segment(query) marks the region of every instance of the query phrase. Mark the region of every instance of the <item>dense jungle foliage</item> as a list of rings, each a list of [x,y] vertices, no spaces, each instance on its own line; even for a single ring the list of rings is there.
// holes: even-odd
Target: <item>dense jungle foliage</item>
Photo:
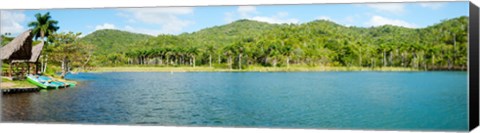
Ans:
[[[440,69],[466,69],[467,61],[467,38],[468,17],[460,17],[446,20],[428,27],[415,29],[389,25],[365,28],[359,27],[346,27],[330,21],[318,20],[301,24],[272,24],[250,20],[239,20],[226,25],[210,27],[196,32],[177,35],[160,35],[155,37],[116,30],[99,30],[80,39],[97,46],[94,65],[103,66],[137,65],[174,66],[190,66],[194,67],[199,65],[237,69],[245,68],[251,65],[279,67],[294,65],[322,66],[393,67],[405,67],[429,70]]]

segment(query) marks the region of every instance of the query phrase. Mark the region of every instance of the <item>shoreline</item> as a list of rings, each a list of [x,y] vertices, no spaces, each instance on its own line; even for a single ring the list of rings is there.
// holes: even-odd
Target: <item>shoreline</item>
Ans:
[[[0,90],[13,89],[24,89],[39,88],[38,86],[34,85],[26,80],[10,80],[5,77],[2,76],[2,82],[0,82]],[[78,84],[78,82],[73,80],[69,80],[65,79],[56,78],[54,79],[62,82]]]
[[[328,72],[343,71],[347,72],[352,71],[366,71],[389,72],[410,72],[427,71],[431,70],[424,70],[411,68],[393,67],[379,67],[375,68],[365,67],[288,67],[290,68],[284,67],[251,67],[239,70],[240,69],[231,69],[208,67],[202,67],[204,66],[196,67],[170,67],[148,66],[124,66],[120,67],[98,67],[93,70],[81,71],[77,71],[80,72],[101,73],[104,72]]]

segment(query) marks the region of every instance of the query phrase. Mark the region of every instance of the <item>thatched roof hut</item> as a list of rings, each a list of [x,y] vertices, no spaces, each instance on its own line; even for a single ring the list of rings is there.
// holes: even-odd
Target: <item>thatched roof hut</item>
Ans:
[[[39,44],[35,45],[32,49],[32,55],[29,61],[32,62],[37,62],[40,56],[44,46],[44,43],[42,42]]]
[[[31,34],[31,30],[27,30],[15,38],[9,43],[0,49],[0,60],[30,60],[30,59],[32,55],[32,42],[33,34]]]
[[[38,60],[40,56],[44,46],[44,43],[42,42],[34,46],[33,47],[31,53],[32,53],[31,58],[26,60],[14,60],[11,62],[29,62],[34,63],[38,62]]]

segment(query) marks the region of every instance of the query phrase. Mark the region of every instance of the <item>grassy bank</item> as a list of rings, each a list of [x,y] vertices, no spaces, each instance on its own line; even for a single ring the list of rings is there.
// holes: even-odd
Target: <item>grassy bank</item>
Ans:
[[[15,80],[13,81],[2,77],[2,80],[0,84],[0,88],[2,89],[19,88],[35,88],[36,86],[32,84],[25,80]]]
[[[280,67],[269,67],[255,66],[251,66],[247,68],[239,70],[240,69],[231,69],[206,67],[202,66],[198,67],[166,67],[144,66],[124,66],[120,67],[98,67],[93,70],[87,72],[301,72],[306,71],[304,72],[313,71],[422,71],[418,69],[409,68],[393,67],[379,67],[375,68],[365,67],[314,67],[302,66]]]

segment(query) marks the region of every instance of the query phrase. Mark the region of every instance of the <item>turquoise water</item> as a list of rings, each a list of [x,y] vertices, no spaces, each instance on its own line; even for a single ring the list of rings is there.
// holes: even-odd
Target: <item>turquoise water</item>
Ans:
[[[4,95],[2,99],[2,117],[3,121],[21,122],[89,123],[102,124],[142,124],[188,126],[256,127],[285,128],[353,129],[398,130],[443,130],[466,131],[468,127],[467,120],[467,72],[283,72],[261,73],[252,72],[240,73],[219,72],[215,73],[202,72],[194,73],[178,73],[144,72],[132,73],[122,72],[120,73],[83,73],[67,76],[68,79],[76,80],[80,82],[75,88],[56,90],[45,92]]]

